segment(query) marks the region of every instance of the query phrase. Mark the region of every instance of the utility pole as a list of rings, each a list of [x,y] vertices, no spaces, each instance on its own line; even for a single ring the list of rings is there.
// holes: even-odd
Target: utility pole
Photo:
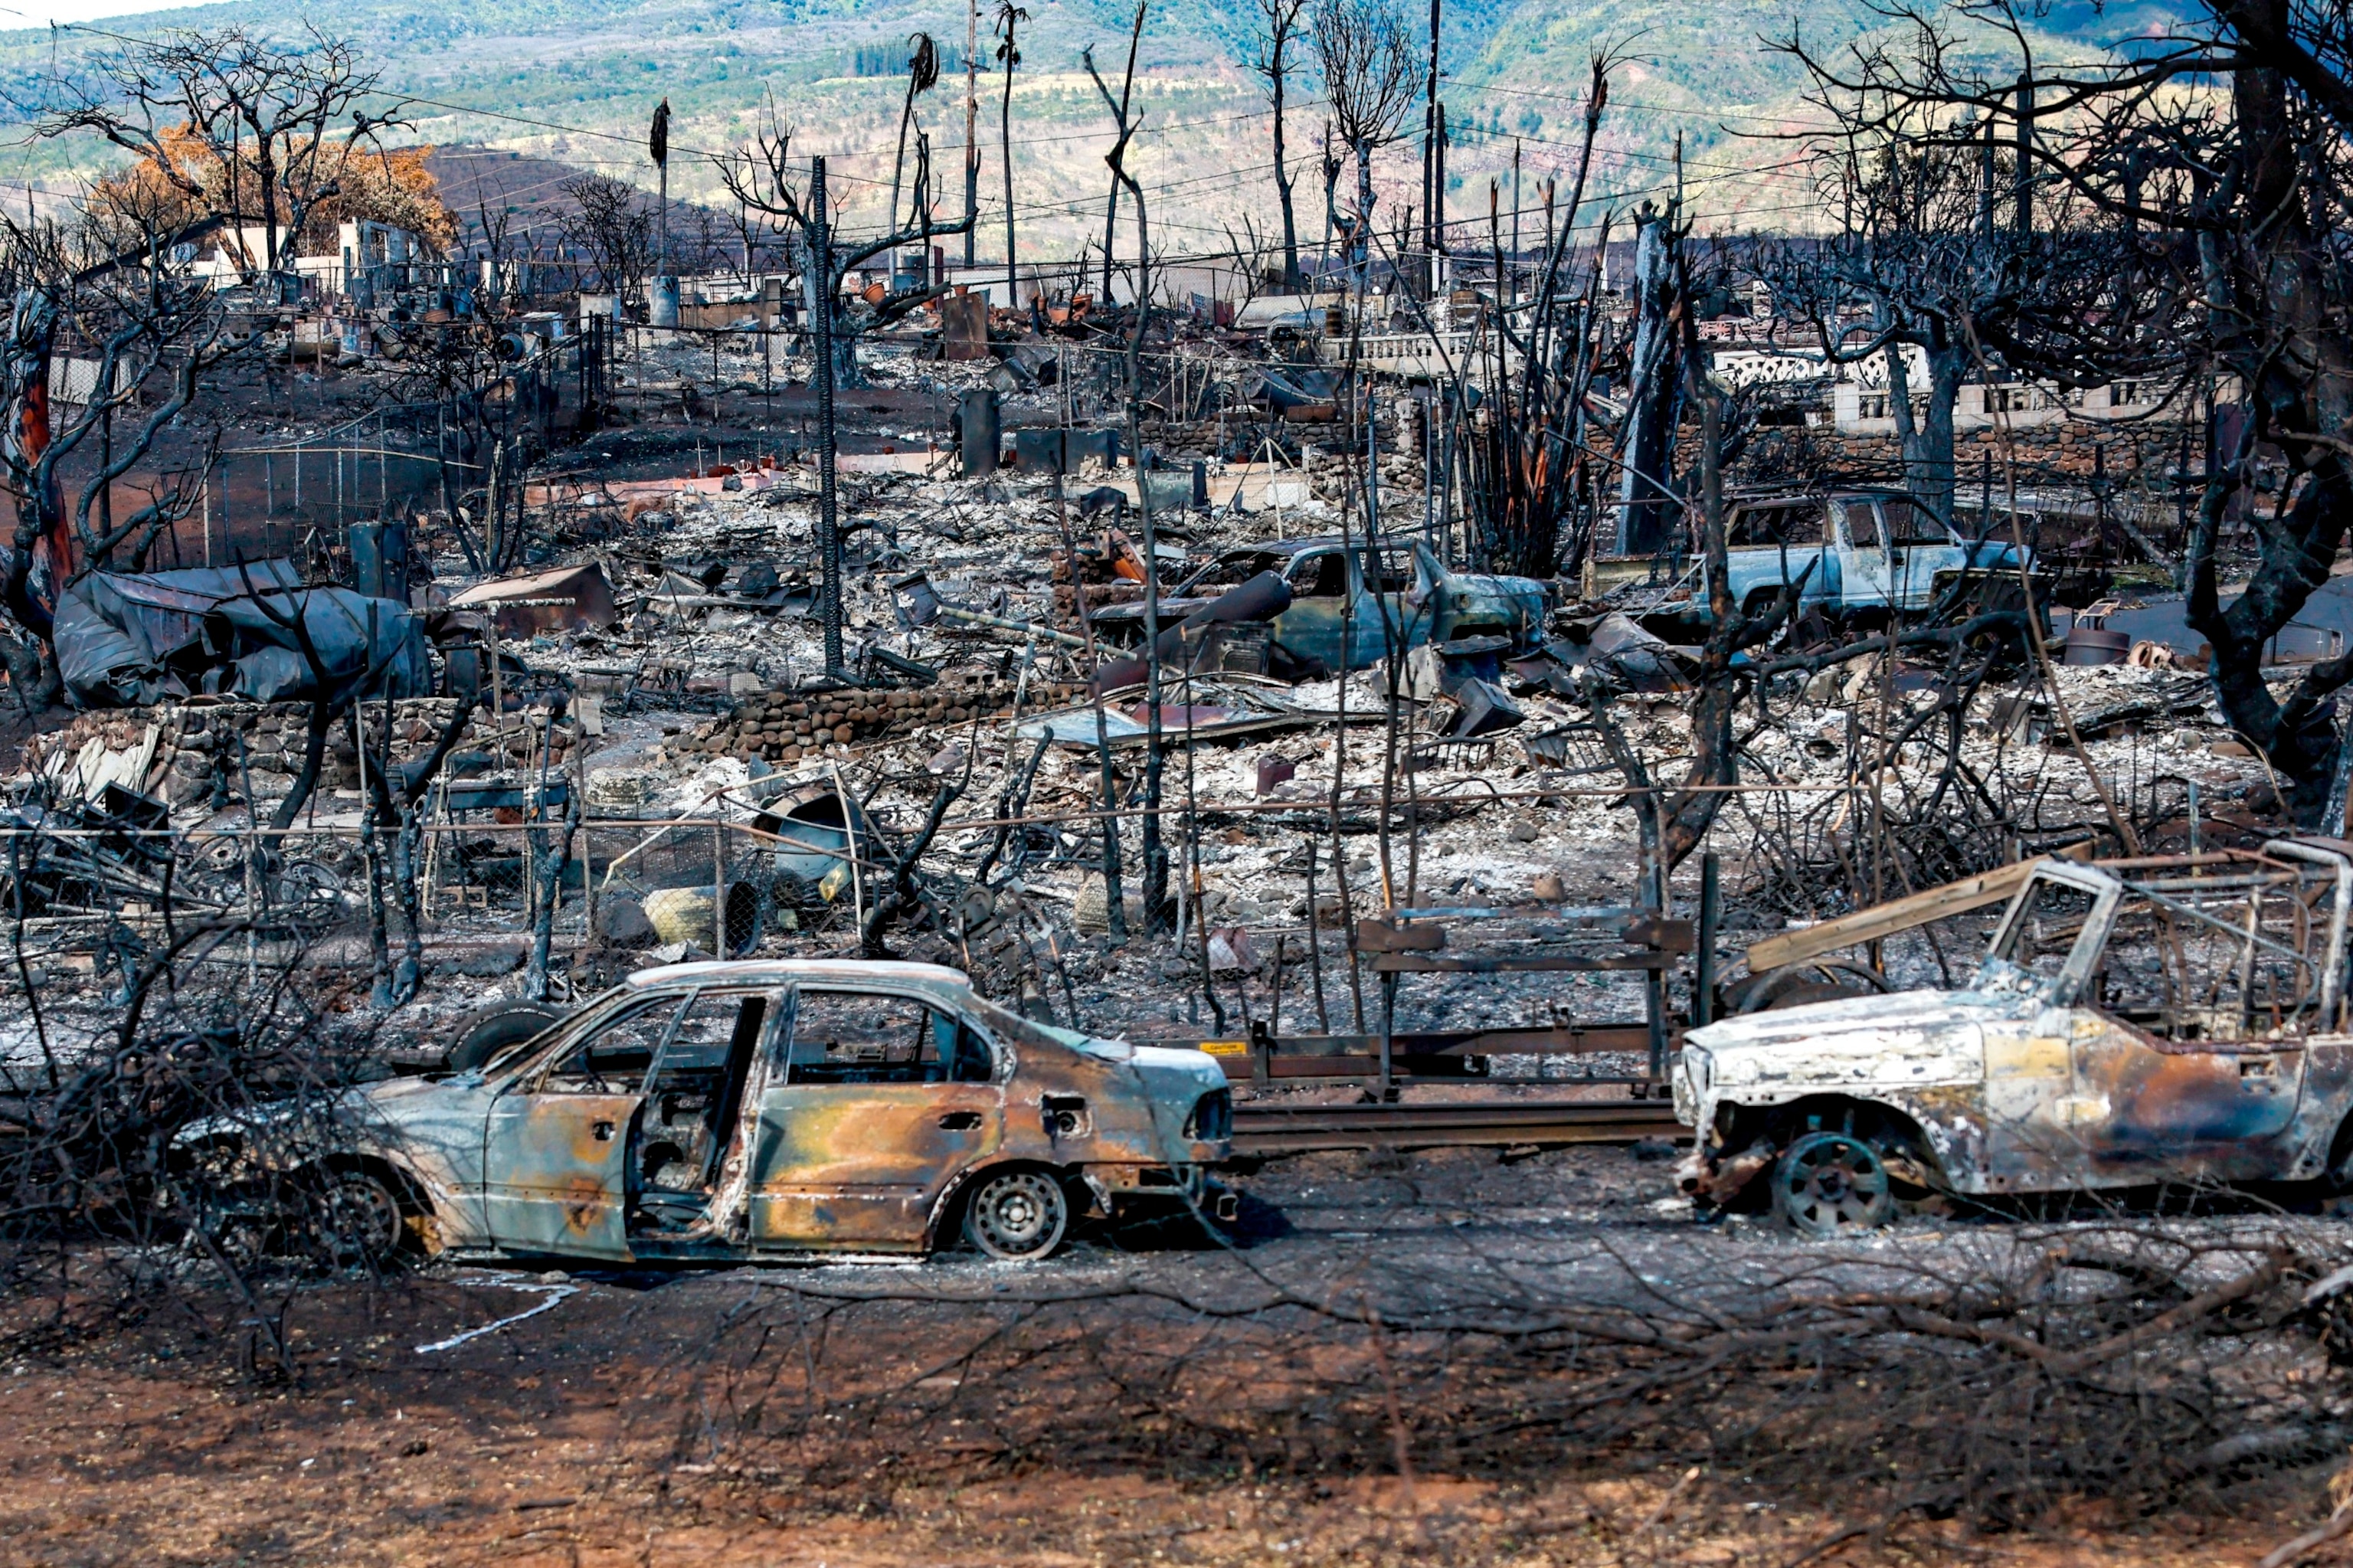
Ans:
[[[966,68],[967,79],[965,164],[965,224],[964,242],[964,264],[967,269],[976,266],[976,252],[979,156],[976,133],[977,117],[977,0],[968,0]]]
[[[1430,292],[1434,298],[1445,280],[1445,255],[1447,251],[1447,105],[1438,106],[1438,149],[1430,157]]]
[[[1428,254],[1429,280],[1431,296],[1435,298],[1440,283],[1440,253],[1444,241],[1442,220],[1443,161],[1442,156],[1443,118],[1439,101],[1439,86],[1441,0],[1430,0],[1428,73],[1426,86],[1425,140],[1423,168],[1423,207],[1425,217],[1425,249]]]
[[[2031,189],[2032,185],[2032,123],[2034,113],[2034,90],[2031,76],[2021,72],[2016,85],[2016,166],[2014,171],[2015,231],[2022,240],[2032,233]]]
[[[999,11],[1006,33],[1002,49],[1005,75],[1000,120],[1001,160],[1004,164],[1005,220],[1008,246],[1007,261],[1009,307],[1018,312],[1021,304],[1016,270],[1014,187],[1009,149],[1010,100],[1016,69],[1019,60],[1016,34],[1018,22],[1028,14],[1018,6],[1007,5]]]
[[[647,314],[652,325],[674,327],[678,324],[679,288],[670,270],[668,233],[667,165],[669,124],[672,113],[665,97],[653,114],[648,149],[659,171],[659,256]]]
[[[657,271],[667,276],[669,265],[667,177],[667,132],[671,111],[665,97],[655,111],[649,139],[649,151],[658,169],[659,216],[659,257]]]
[[[818,282],[815,316],[820,433],[819,464],[821,487],[818,539],[821,559],[821,607],[826,672],[828,678],[840,679],[843,665],[840,590],[841,563],[838,518],[835,384],[831,313],[834,307],[835,282],[831,272],[829,228],[826,188],[826,159],[821,155],[813,158],[810,194],[813,259]]]
[[[1995,116],[1989,111],[1983,127],[1980,185],[1978,196],[1978,227],[1984,239],[1990,244],[1995,236],[1996,227],[1994,185],[1996,157],[1996,132]]]

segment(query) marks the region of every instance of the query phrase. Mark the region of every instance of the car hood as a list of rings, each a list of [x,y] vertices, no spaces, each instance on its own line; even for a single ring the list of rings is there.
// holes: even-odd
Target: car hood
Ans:
[[[1188,1110],[1202,1093],[1226,1086],[1227,1081],[1221,1065],[1206,1052],[1190,1048],[1132,1045],[1131,1062],[1148,1090],[1156,1097],[1180,1097]]]
[[[306,1097],[291,1097],[189,1122],[175,1137],[174,1143],[191,1145],[227,1137],[247,1142],[272,1164],[290,1165],[340,1149],[404,1155],[479,1156],[484,1098],[477,1075],[465,1075],[452,1081],[396,1077]]]
[[[1842,999],[1732,1019],[1691,1031],[1684,1038],[1685,1049],[1704,1055],[1710,1086],[1803,1087],[1845,1084],[1972,1082],[1981,1078],[1985,1030],[2031,1019],[2042,1004],[2022,992],[1923,991],[1889,995]]]

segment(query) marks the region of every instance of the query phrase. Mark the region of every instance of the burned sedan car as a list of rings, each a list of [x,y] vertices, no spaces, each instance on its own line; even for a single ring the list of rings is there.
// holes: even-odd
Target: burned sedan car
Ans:
[[[385,1255],[407,1246],[462,1258],[542,1256],[648,1263],[735,1262],[815,1254],[923,1254],[961,1234],[992,1257],[1041,1259],[1060,1245],[1074,1215],[1159,1204],[1217,1205],[1204,1172],[1229,1152],[1230,1101],[1221,1069],[1208,1054],[1091,1038],[1029,1022],[976,996],[958,970],[898,962],[772,960],[651,968],[471,1071],[386,1081],[347,1092],[332,1116],[203,1121],[182,1134],[176,1148],[193,1224],[238,1224],[239,1193],[257,1205],[295,1182],[347,1231],[340,1253]]]
[[[1698,1133],[1681,1181],[1704,1213],[1768,1205],[1800,1232],[1820,1235],[1883,1224],[1905,1201],[2069,1192],[2174,1183],[2345,1181],[2353,1177],[2353,1042],[2346,1014],[2346,930],[2353,893],[2353,847],[2334,840],[2276,841],[2261,851],[2087,863],[2040,862],[2000,915],[1969,989],[1839,1000],[1724,1021],[1689,1032],[1672,1074],[1676,1116]]]

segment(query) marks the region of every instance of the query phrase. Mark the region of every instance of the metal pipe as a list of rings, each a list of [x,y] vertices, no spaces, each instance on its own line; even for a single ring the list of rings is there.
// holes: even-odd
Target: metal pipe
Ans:
[[[826,159],[821,155],[812,159],[810,197],[816,270],[818,282],[815,325],[820,429],[820,509],[818,536],[821,557],[821,607],[826,673],[839,679],[843,666],[840,591],[840,539],[838,518],[835,383],[831,314],[836,303],[837,281],[833,275],[826,191]]]
[[[1069,647],[1082,649],[1088,646],[1082,638],[1031,622],[1023,622],[942,604],[935,612],[940,618],[1051,641]]]

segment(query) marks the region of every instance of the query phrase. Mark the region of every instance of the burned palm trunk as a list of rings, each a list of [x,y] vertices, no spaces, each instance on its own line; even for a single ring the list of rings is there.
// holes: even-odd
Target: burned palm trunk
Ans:
[[[1733,716],[1752,672],[1735,665],[1736,655],[1768,641],[1795,609],[1803,581],[1784,585],[1759,614],[1744,615],[1731,594],[1722,470],[1728,396],[1697,369],[1696,325],[1684,321],[1691,395],[1700,410],[1698,530],[1710,608],[1710,631],[1700,650],[1697,693],[1691,706],[1692,758],[1683,783],[1671,794],[1654,782],[1644,761],[1610,714],[1609,690],[1589,673],[1581,692],[1606,749],[1629,783],[1645,853],[1643,896],[1662,907],[1666,874],[1703,842],[1738,774]]]
[[[566,790],[566,805],[562,828],[533,870],[537,881],[533,941],[525,974],[523,996],[530,1001],[543,1000],[547,992],[550,951],[554,916],[564,879],[573,862],[575,842],[581,819],[583,792],[576,789]],[[721,958],[726,957],[723,924],[726,918],[723,884],[713,890],[714,923],[721,927]]]
[[[1677,373],[1679,337],[1675,320],[1682,304],[1672,274],[1675,210],[1672,205],[1664,214],[1647,212],[1639,221],[1635,282],[1637,312],[1625,437],[1620,444],[1623,460],[1617,547],[1620,555],[1653,555],[1666,547],[1677,503],[1670,483],[1682,377]]]

